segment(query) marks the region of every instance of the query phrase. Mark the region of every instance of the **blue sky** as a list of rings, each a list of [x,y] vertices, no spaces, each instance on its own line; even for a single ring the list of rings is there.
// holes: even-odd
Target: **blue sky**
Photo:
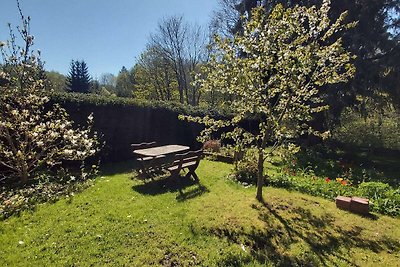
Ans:
[[[71,59],[85,60],[93,77],[98,77],[103,73],[110,73],[117,74],[123,65],[130,69],[134,64],[137,56],[144,50],[149,34],[155,30],[160,19],[172,15],[183,15],[188,22],[207,26],[213,11],[218,6],[218,0],[86,0],[19,0],[25,16],[31,16],[31,31],[35,38],[35,49],[40,49],[47,70],[54,70],[67,75]],[[0,41],[5,41],[8,37],[7,23],[10,22],[14,26],[19,25],[18,12],[15,0],[1,0],[0,17]]]

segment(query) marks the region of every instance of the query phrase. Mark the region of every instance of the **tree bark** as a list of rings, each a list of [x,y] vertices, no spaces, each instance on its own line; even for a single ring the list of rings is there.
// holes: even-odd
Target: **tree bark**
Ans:
[[[256,198],[258,201],[262,201],[263,199],[262,191],[264,183],[263,169],[264,159],[264,153],[263,148],[260,148],[258,152],[258,168],[257,187],[257,191]]]
[[[25,161],[21,164],[21,168],[19,172],[19,175],[22,183],[25,184],[27,183],[29,175],[28,171],[28,167]]]

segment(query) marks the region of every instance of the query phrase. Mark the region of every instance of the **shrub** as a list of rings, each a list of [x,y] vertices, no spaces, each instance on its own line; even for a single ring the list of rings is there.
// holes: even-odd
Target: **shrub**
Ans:
[[[239,182],[247,184],[255,184],[257,181],[258,169],[257,160],[246,159],[239,161],[236,165],[236,166],[232,175],[234,179],[238,181]]]
[[[398,112],[394,107],[388,104],[385,106],[381,103],[376,103],[370,99],[366,99],[365,102],[370,101],[373,103],[366,104],[364,113],[347,108],[342,114],[340,118],[341,124],[333,130],[333,138],[341,142],[353,145],[376,148],[382,148],[396,150],[400,150],[400,137],[398,133],[400,132],[400,118]],[[375,107],[379,105],[379,109]]]
[[[372,209],[380,213],[395,216],[400,214],[400,189],[395,190],[387,184],[379,182],[365,182],[361,183],[356,192],[360,196],[368,198],[372,201]]]
[[[388,184],[380,182],[364,182],[359,185],[357,192],[360,196],[363,196],[370,199],[377,200],[375,199],[380,199],[385,197],[387,193],[391,188]]]
[[[220,152],[221,146],[221,144],[219,140],[209,140],[205,142],[204,142],[203,146],[203,150],[205,151],[212,152],[216,152],[216,153]]]

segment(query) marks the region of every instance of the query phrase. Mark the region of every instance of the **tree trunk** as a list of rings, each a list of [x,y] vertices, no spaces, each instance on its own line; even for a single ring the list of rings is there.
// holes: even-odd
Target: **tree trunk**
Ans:
[[[28,171],[28,167],[26,163],[24,161],[21,165],[21,168],[19,172],[19,175],[22,183],[25,184],[27,183],[29,175]]]
[[[263,200],[262,191],[264,183],[263,169],[264,157],[264,153],[262,147],[258,152],[258,168],[257,187],[257,191],[256,198],[258,201],[262,201]]]
[[[179,79],[178,81],[179,96],[179,100],[181,104],[184,104],[184,98],[183,89],[181,84],[179,84]]]

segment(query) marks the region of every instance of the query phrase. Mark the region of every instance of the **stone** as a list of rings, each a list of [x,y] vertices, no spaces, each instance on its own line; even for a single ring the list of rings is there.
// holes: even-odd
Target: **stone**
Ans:
[[[360,214],[365,215],[369,214],[369,200],[364,198],[357,197],[353,197],[351,198],[350,209],[352,212]]]
[[[337,208],[350,211],[351,202],[351,198],[350,197],[338,196],[335,200]]]

